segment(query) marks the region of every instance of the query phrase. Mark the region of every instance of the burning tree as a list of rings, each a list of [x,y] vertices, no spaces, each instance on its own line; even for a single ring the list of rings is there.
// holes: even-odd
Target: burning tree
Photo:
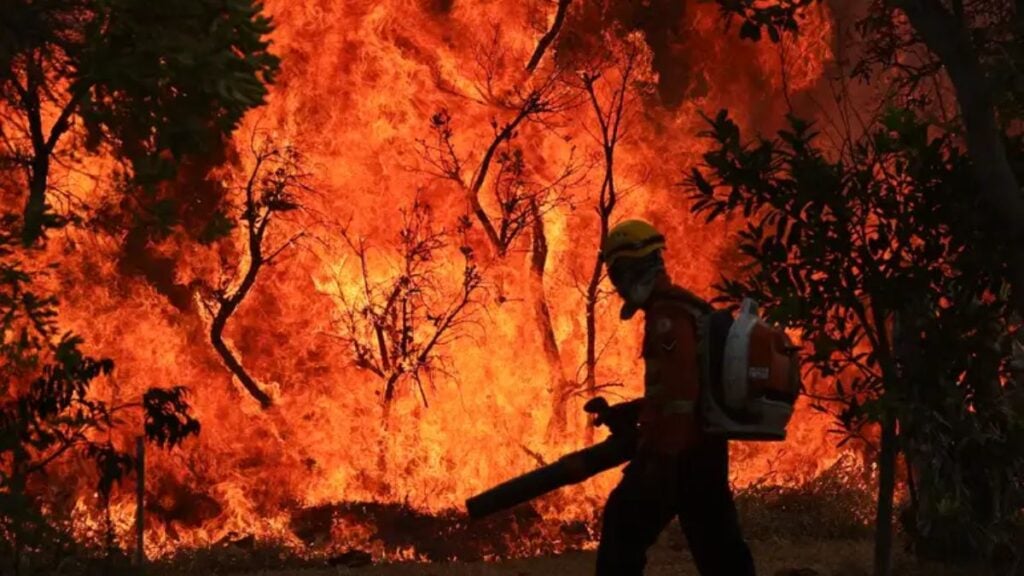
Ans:
[[[87,354],[82,338],[59,329],[56,298],[45,293],[51,279],[59,276],[73,250],[58,251],[63,260],[48,267],[40,241],[50,229],[83,220],[82,213],[97,207],[66,182],[75,174],[91,171],[87,160],[109,156],[130,174],[126,203],[140,221],[155,215],[142,212],[155,206],[156,185],[171,178],[183,157],[219,148],[247,110],[262,103],[277,69],[278,59],[268,51],[271,26],[259,3],[237,2],[222,6],[200,1],[156,4],[134,0],[6,2],[0,9],[0,171],[3,184],[0,229],[0,450],[0,531],[4,533],[4,552],[43,551],[54,541],[33,539],[52,519],[41,511],[59,512],[61,503],[42,499],[39,478],[66,460],[76,457],[92,460],[98,468],[97,492],[106,506],[115,483],[123,478],[134,462],[122,444],[124,426],[137,418],[139,431],[158,444],[173,447],[200,428],[190,415],[184,387],[146,388],[143,382],[126,402],[100,401],[110,382],[117,396],[123,393],[107,376],[115,369],[112,360]],[[20,218],[7,213],[17,205]]]
[[[508,117],[503,123],[496,118],[491,121],[492,137],[472,152],[459,151],[456,146],[453,119],[448,110],[442,109],[430,118],[431,138],[418,141],[421,154],[432,177],[453,183],[466,200],[467,212],[462,224],[468,231],[476,221],[495,260],[506,260],[522,236],[529,234],[529,288],[535,321],[547,363],[556,381],[551,393],[555,407],[552,422],[554,430],[565,426],[565,400],[572,385],[565,376],[544,287],[544,279],[548,258],[548,242],[543,219],[549,211],[569,203],[570,191],[582,182],[586,167],[575,157],[575,148],[571,148],[567,159],[551,177],[544,177],[545,165],[536,165],[519,141],[521,132],[531,125],[552,129],[557,127],[556,118],[579,105],[579,97],[557,69],[540,72],[505,87],[500,83],[509,61],[502,49],[497,28],[490,48],[480,50],[477,59],[481,69],[477,90],[479,100]],[[535,73],[544,48],[539,46],[528,68]]]
[[[336,322],[339,336],[349,347],[355,366],[375,375],[381,383],[385,423],[400,386],[407,383],[415,386],[425,406],[429,404],[423,382],[437,373],[446,374],[445,348],[463,335],[463,328],[471,321],[476,292],[482,287],[482,277],[472,249],[464,245],[459,248],[462,258],[461,280],[457,286],[446,286],[444,282],[446,260],[444,255],[451,247],[451,234],[435,227],[429,206],[417,200],[410,210],[402,210],[403,224],[398,239],[397,262],[380,280],[369,261],[369,247],[365,240],[355,238],[345,229],[341,235],[358,260],[361,279],[358,292],[352,294],[339,279],[337,295],[342,304],[341,316]]]
[[[244,230],[245,256],[237,259],[225,258],[219,271],[219,277],[214,285],[202,287],[201,302],[210,316],[210,335],[211,343],[230,371],[239,381],[247,392],[265,408],[271,407],[272,400],[245,368],[236,354],[224,339],[224,331],[229,320],[253,288],[262,269],[273,265],[281,254],[295,243],[303,234],[297,233],[273,246],[265,246],[272,221],[299,208],[298,194],[308,189],[308,175],[302,166],[301,156],[293,146],[279,144],[269,137],[260,138],[255,132],[250,144],[252,165],[247,178],[241,187],[242,201],[237,218]],[[230,228],[233,224],[225,220],[223,227]]]
[[[835,394],[820,398],[819,411],[840,407],[834,414],[847,437],[874,445],[878,439],[879,495],[876,521],[876,575],[888,574],[898,454],[906,456],[914,530],[926,530],[922,543],[938,537],[943,555],[1005,552],[1024,501],[1019,482],[1024,469],[1024,418],[1020,390],[1007,385],[1014,338],[1020,319],[1009,318],[1007,254],[1013,243],[996,232],[988,219],[963,217],[978,210],[965,189],[971,188],[971,160],[961,153],[952,134],[929,137],[930,126],[907,111],[891,109],[834,159],[819,146],[812,126],[793,117],[777,139],[745,143],[736,124],[722,111],[705,134],[716,146],[687,180],[694,190],[694,210],[712,219],[739,211],[753,219],[740,234],[740,251],[753,261],[749,276],[721,282],[722,300],[734,302],[751,295],[764,304],[775,322],[797,329],[809,347],[808,370],[835,381]]]
[[[145,437],[161,446],[174,447],[189,436],[199,433],[199,423],[191,417],[184,387],[149,388],[139,401],[113,404],[99,399],[93,387],[114,371],[112,360],[88,355],[82,350],[83,339],[74,334],[61,331],[57,323],[57,299],[40,292],[39,280],[46,274],[25,260],[17,244],[15,216],[6,215],[0,218],[0,398],[0,530],[4,535],[0,556],[14,563],[4,569],[19,573],[23,553],[39,555],[55,545],[60,535],[44,511],[55,503],[44,501],[38,479],[59,460],[73,456],[93,461],[97,469],[96,490],[106,507],[115,483],[121,481],[134,467],[134,457],[114,437],[127,415],[141,410]],[[108,551],[113,548],[113,533],[107,516]],[[40,557],[44,564],[54,557]]]
[[[643,89],[641,73],[650,66],[644,57],[644,48],[640,40],[635,35],[620,43],[621,59],[617,66],[603,66],[614,71],[612,78],[602,78],[603,74],[596,70],[583,73],[581,77],[583,89],[587,95],[596,120],[597,130],[593,135],[600,147],[603,171],[596,202],[596,211],[599,220],[598,247],[602,244],[608,233],[613,213],[619,198],[615,169],[615,155],[617,147],[625,134],[630,115],[635,111],[636,99]],[[605,270],[599,254],[595,259],[592,271],[584,293],[586,333],[586,352],[583,367],[582,389],[589,396],[594,396],[598,391],[597,376],[598,353],[597,346],[597,304],[605,296],[600,289]],[[594,431],[588,428],[588,437]]]
[[[175,162],[186,154],[208,152],[232,131],[247,110],[262,103],[279,61],[268,51],[271,26],[259,3],[244,1],[220,5],[203,1],[156,3],[137,0],[71,0],[61,1],[4,3],[0,22],[0,163],[22,171],[27,192],[21,224],[24,244],[31,245],[49,228],[63,223],[67,216],[53,213],[51,173],[55,167],[75,164],[83,147],[92,151],[109,150],[131,165],[137,183],[149,187],[173,174]]]

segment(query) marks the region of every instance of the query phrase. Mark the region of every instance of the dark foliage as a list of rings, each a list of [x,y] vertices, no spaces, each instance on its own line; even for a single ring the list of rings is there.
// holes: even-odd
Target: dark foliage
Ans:
[[[835,382],[834,394],[818,396],[818,409],[832,412],[846,438],[876,444],[875,424],[881,426],[882,499],[893,488],[895,452],[906,455],[912,484],[910,531],[922,549],[946,555],[989,554],[1011,544],[1012,532],[1019,526],[1024,472],[1024,424],[1019,389],[1008,370],[1019,324],[1007,302],[1005,239],[982,213],[967,190],[973,185],[970,165],[951,134],[928,135],[930,127],[905,110],[892,110],[840,157],[829,156],[816,141],[813,126],[794,117],[776,139],[745,143],[736,124],[723,112],[709,121],[713,148],[686,181],[693,191],[694,210],[712,219],[739,211],[750,220],[739,236],[739,249],[751,262],[746,276],[720,282],[721,300],[733,302],[750,295],[764,303],[772,320],[798,330],[808,347],[807,370]],[[887,530],[886,510],[879,508],[879,530]],[[952,538],[959,542],[955,550],[940,544]]]
[[[164,389],[152,388],[143,395],[143,407],[145,415],[145,436],[162,447],[173,447],[189,436],[198,434],[200,430],[200,425],[198,421],[188,416],[189,406],[185,398],[187,390],[182,386]]]
[[[878,377],[891,401],[880,406],[899,418],[900,447],[907,458],[911,505],[902,518],[919,554],[945,559],[987,554],[998,572],[1020,569],[1021,464],[1021,382],[1019,359],[1016,374],[1008,370],[1010,350],[1024,312],[1024,197],[1020,196],[1021,162],[1020,126],[1024,16],[1019,3],[1003,0],[875,0],[855,27],[861,41],[852,64],[852,77],[880,87],[894,103],[929,121],[900,134],[917,132],[919,142],[930,129],[944,135],[939,143],[955,198],[938,195],[938,216],[920,223],[946,225],[939,237],[955,239],[952,253],[944,242],[929,251],[937,264],[917,282],[941,281],[924,287],[931,299],[893,284],[890,300],[905,300],[890,317],[873,318],[890,323],[891,339],[887,342],[868,342],[873,353],[880,344],[892,350],[892,362],[861,351],[864,360],[876,360],[899,375],[900,396],[892,393],[897,384]],[[802,6],[795,2],[729,11],[730,2],[719,2],[728,17],[741,17],[745,37],[758,38],[749,31],[774,17],[792,22]],[[895,458],[896,423],[882,419],[882,461]],[[889,551],[883,531],[878,533],[875,574],[887,574]],[[865,407],[855,403],[842,420],[847,428]],[[964,161],[954,144],[964,146],[969,157],[970,181],[963,173]],[[901,161],[915,161],[912,152]],[[857,267],[855,278],[866,272]]]
[[[18,571],[25,556],[55,552],[62,547],[60,531],[49,522],[32,480],[59,459],[77,457],[93,461],[97,472],[96,489],[104,502],[108,500],[115,483],[119,482],[133,469],[134,457],[110,438],[122,413],[139,408],[138,404],[110,405],[91,394],[92,385],[113,371],[112,360],[92,357],[83,352],[81,338],[59,330],[55,297],[39,295],[39,282],[45,273],[28,267],[12,225],[0,228],[0,399],[0,533],[5,535],[0,550],[3,568]],[[173,446],[199,431],[199,425],[190,415],[183,388],[153,389],[146,393],[142,404],[147,436],[162,446]],[[16,218],[7,215],[2,221],[5,225]]]
[[[134,179],[144,193],[153,194],[153,184],[172,178],[179,160],[185,155],[210,153],[234,129],[246,111],[262,103],[279,64],[277,58],[268,51],[271,23],[262,13],[262,4],[251,1],[195,0],[155,3],[145,0],[48,0],[40,2],[16,0],[0,3],[0,144],[0,160],[23,172],[28,193],[23,220],[23,241],[29,246],[49,228],[64,222],[51,209],[49,179],[52,165],[75,154],[73,146],[83,145],[92,150],[105,145],[131,166]],[[68,142],[80,136],[85,139],[68,147]],[[157,205],[169,214],[172,207]]]
[[[749,39],[756,41],[762,39],[762,34],[766,33],[772,42],[780,42],[783,33],[797,32],[803,9],[818,0],[783,0],[778,2],[768,3],[758,2],[754,0],[716,0],[724,17],[728,20],[736,19],[741,22],[739,32],[740,38]]]

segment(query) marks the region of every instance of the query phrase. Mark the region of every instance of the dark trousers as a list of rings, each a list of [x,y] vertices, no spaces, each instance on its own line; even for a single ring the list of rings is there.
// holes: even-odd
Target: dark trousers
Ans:
[[[749,549],[742,536],[728,480],[728,453],[726,440],[710,438],[697,447],[680,456],[675,466],[652,471],[641,457],[628,465],[621,482],[610,494],[604,512],[601,538],[597,556],[597,576],[642,576],[646,563],[646,551],[654,543],[673,517],[678,517],[700,575],[705,576],[755,576],[755,570]]]

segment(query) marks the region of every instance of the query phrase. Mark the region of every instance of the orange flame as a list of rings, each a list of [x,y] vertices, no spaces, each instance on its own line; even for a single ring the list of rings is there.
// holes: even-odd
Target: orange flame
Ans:
[[[815,90],[830,59],[831,26],[824,7],[809,13],[801,35],[778,44],[744,42],[725,28],[714,6],[694,2],[678,19],[679,34],[662,53],[654,53],[643,33],[616,33],[571,12],[563,33],[532,78],[523,70],[540,37],[554,21],[554,6],[546,2],[273,0],[266,4],[277,25],[274,41],[284,69],[266,107],[253,111],[236,135],[237,163],[215,177],[241,203],[237,185],[253,167],[247,153],[254,131],[301,150],[311,175],[300,216],[272,223],[275,242],[305,230],[306,237],[263,271],[224,333],[231,349],[276,404],[263,412],[226,370],[208,342],[210,316],[194,291],[191,309],[181,310],[144,278],[116,267],[122,246],[100,244],[90,254],[74,251],[62,299],[64,323],[84,336],[89,348],[116,360],[116,378],[100,393],[129,399],[151,385],[187,385],[204,432],[180,451],[147,455],[148,554],[152,556],[245,533],[301,546],[291,518],[295,510],[342,502],[401,503],[421,512],[439,514],[458,508],[466,497],[583,445],[587,423],[580,411],[583,395],[570,398],[564,427],[552,426],[552,390],[560,378],[573,381],[585,359],[584,285],[594,262],[599,234],[594,208],[602,170],[593,112],[579,95],[545,123],[524,123],[515,139],[534,182],[550,182],[573,157],[589,167],[542,216],[549,251],[542,285],[560,361],[546,361],[544,336],[535,328],[528,230],[503,258],[488,249],[478,222],[466,233],[485,278],[469,322],[439,348],[445,367],[422,382],[428,407],[411,383],[399,388],[385,427],[381,419],[381,380],[355,364],[350,347],[338,339],[344,315],[365,293],[360,260],[340,231],[366,242],[367,275],[372,283],[396,277],[401,213],[419,198],[432,207],[432,219],[455,238],[431,263],[431,278],[444,287],[457,286],[463,271],[457,229],[468,208],[457,183],[432,176],[416,142],[430,137],[430,117],[443,108],[451,113],[452,141],[470,173],[499,128],[516,114],[501,103],[556,72],[565,75],[570,93],[577,63],[566,55],[577,44],[622,48],[630,39],[644,45],[634,107],[617,151],[616,178],[621,195],[612,220],[633,216],[648,218],[667,233],[669,266],[677,281],[708,297],[720,274],[735,270],[727,225],[705,225],[691,217],[677,181],[702,153],[700,112],[728,107],[741,125],[768,132],[800,95]],[[787,443],[735,445],[733,479],[741,487],[770,474],[789,484],[810,480],[841,457],[826,432],[830,424],[802,402]],[[611,298],[598,304],[599,383],[622,382],[608,394],[634,397],[640,392],[639,325],[619,323]],[[221,270],[247,266],[244,234],[237,231],[232,240],[212,249],[170,239],[155,249],[175,262],[173,282],[181,288],[214,281]],[[617,476],[609,473],[544,499],[536,507],[548,520],[589,521]],[[340,516],[325,531],[336,544],[362,547],[377,556],[418,558],[415,549],[382,546],[372,528]],[[112,519],[125,542],[130,542],[133,503],[127,491],[113,502]],[[681,100],[670,108],[659,102],[658,87],[671,81],[683,87]],[[486,184],[481,194],[485,210],[499,211]],[[597,69],[614,78],[615,53]],[[88,198],[99,194],[82,180],[73,184]],[[92,242],[83,232],[72,232],[69,242]],[[82,529],[92,521],[80,506]]]

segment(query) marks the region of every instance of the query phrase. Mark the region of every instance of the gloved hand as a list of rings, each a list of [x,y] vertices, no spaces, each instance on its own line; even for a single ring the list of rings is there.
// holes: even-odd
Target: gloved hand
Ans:
[[[637,400],[611,405],[602,397],[596,397],[587,402],[584,407],[585,411],[595,415],[594,426],[606,425],[613,435],[628,434],[636,434],[640,411],[641,400]]]

